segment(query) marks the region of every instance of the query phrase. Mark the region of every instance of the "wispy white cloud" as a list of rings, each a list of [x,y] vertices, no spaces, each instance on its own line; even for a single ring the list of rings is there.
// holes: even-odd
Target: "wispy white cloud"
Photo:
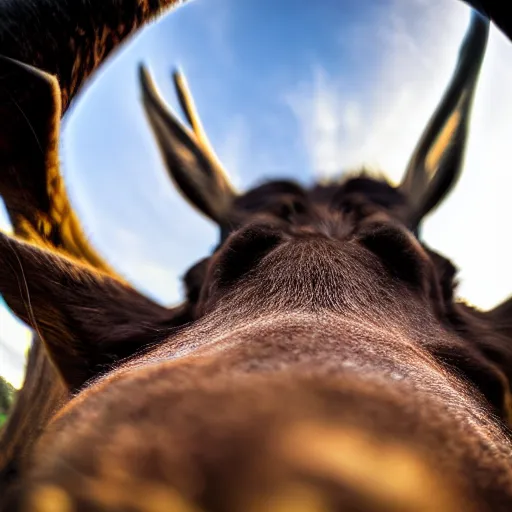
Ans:
[[[351,69],[349,73],[364,75],[365,82],[373,84],[371,88],[348,89],[345,78],[347,70],[341,69],[338,75],[331,75],[319,64],[312,70],[311,79],[285,95],[285,100],[295,114],[300,124],[304,141],[309,151],[312,168],[316,174],[326,178],[336,175],[343,169],[364,165],[384,168],[391,178],[399,179],[409,156],[452,71],[460,42],[466,26],[468,10],[463,7],[436,0],[427,4],[418,0],[409,2],[396,1],[394,7],[382,12],[381,19],[370,19],[367,25],[358,26],[359,37],[355,38],[349,50],[355,55],[360,55],[360,69]],[[368,64],[371,50],[383,58],[375,65]]]
[[[319,177],[336,177],[341,170],[365,166],[383,169],[392,180],[399,181],[418,138],[441,96],[454,68],[460,44],[469,20],[469,9],[461,3],[451,2],[415,0],[408,2],[396,0],[393,8],[383,12],[380,20],[359,28],[360,37],[354,40],[353,51],[359,55],[362,44],[367,51],[370,46],[382,56],[381,63],[365,77],[374,84],[367,92],[348,90],[344,85],[345,68],[337,75],[330,75],[319,65],[311,71],[311,79],[285,95],[285,99],[297,118],[313,169]],[[428,243],[448,256],[462,269],[460,294],[479,306],[488,308],[512,294],[512,273],[506,256],[509,245],[503,235],[509,231],[510,206],[508,198],[512,183],[512,173],[508,172],[507,165],[511,160],[510,143],[510,120],[512,116],[512,70],[509,64],[512,58],[512,47],[499,32],[493,28],[474,107],[473,122],[463,177],[449,200],[425,223],[424,236]],[[361,58],[361,67],[368,66]]]
[[[224,134],[217,151],[220,160],[229,174],[229,178],[232,184],[237,188],[241,188],[242,184],[242,171],[243,167],[246,163],[249,152],[250,136],[250,131],[245,120],[242,116],[236,116],[230,121],[228,130]]]
[[[330,77],[324,68],[318,63],[313,71],[313,78],[311,82],[300,84],[297,90],[287,93],[284,98],[300,122],[302,135],[309,152],[312,167],[316,174],[322,177],[331,177],[337,175],[346,164],[348,160],[347,149],[364,134],[364,122],[361,103],[345,93],[341,79]]]

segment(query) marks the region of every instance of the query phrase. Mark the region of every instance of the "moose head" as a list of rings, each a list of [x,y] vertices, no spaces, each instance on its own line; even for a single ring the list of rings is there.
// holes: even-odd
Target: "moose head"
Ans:
[[[105,511],[163,511],[400,510],[509,510],[512,504],[512,442],[509,432],[512,368],[512,305],[509,301],[488,313],[472,309],[456,298],[455,265],[422,242],[420,223],[445,198],[457,180],[462,167],[472,103],[488,37],[489,20],[474,13],[451,82],[425,130],[398,187],[364,173],[307,190],[289,181],[273,181],[244,193],[236,192],[205,133],[183,74],[174,75],[179,100],[188,126],[183,125],[164,103],[144,66],[140,71],[143,105],[171,177],[189,202],[220,226],[220,242],[212,254],[191,268],[186,275],[187,301],[175,308],[162,308],[132,288],[91,249],[71,208],[60,177],[56,152],[61,112],[76,88],[73,80],[60,83],[51,74],[11,59],[0,60],[9,92],[16,95],[18,110],[3,97],[0,145],[0,188],[15,228],[15,238],[0,233],[0,291],[14,312],[38,333],[26,379],[28,387],[4,434],[4,450],[0,463],[6,510]],[[37,401],[37,428],[26,427],[31,400]],[[17,421],[27,433],[23,450],[14,428]],[[48,389],[49,400],[37,399],[37,390]]]

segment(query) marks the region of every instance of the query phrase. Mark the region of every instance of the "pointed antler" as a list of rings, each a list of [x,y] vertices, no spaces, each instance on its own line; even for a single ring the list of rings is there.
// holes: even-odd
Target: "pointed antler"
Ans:
[[[411,210],[408,221],[412,227],[416,227],[424,216],[439,204],[456,182],[461,172],[468,133],[470,116],[477,82],[486,49],[489,32],[490,21],[474,10],[467,33],[460,50],[458,62],[450,83],[439,105],[435,111],[419,141],[409,163],[400,188],[409,199]]]
[[[224,173],[227,177],[227,173],[217,156],[213,148],[205,131],[198,113],[189,87],[185,76],[181,70],[176,70],[173,74],[173,78],[179,102],[183,112],[192,128],[198,142],[211,158],[217,161],[220,171]]]
[[[185,76],[181,70],[176,70],[173,74],[173,78],[179,102],[183,112],[191,126],[199,144],[211,160],[215,162],[219,172],[223,174],[225,183],[229,186],[229,181],[228,174],[218,157],[205,131],[195,105],[195,103]]]
[[[59,167],[58,155],[61,111],[60,89],[54,77],[32,67],[0,56],[0,68],[3,72],[2,85],[0,89],[0,141],[0,191],[16,235],[33,243],[64,251],[71,256],[88,261],[93,266],[111,274],[116,274],[90,245],[85,236],[67,195]]]
[[[227,174],[215,153],[202,125],[184,75],[177,70],[173,76],[179,101],[190,127],[184,126],[165,103],[145,66],[141,66],[139,76],[144,108],[170,175],[186,199],[199,210],[222,227],[228,222],[228,215],[236,193],[228,178]]]

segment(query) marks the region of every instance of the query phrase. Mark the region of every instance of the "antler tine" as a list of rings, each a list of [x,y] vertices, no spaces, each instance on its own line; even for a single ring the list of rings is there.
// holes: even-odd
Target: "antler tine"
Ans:
[[[192,95],[186,78],[184,74],[181,70],[178,69],[173,72],[173,79],[181,108],[194,132],[201,144],[211,146],[201,121]]]
[[[470,115],[477,82],[486,50],[491,22],[477,11],[473,11],[468,29],[460,49],[457,64],[449,84],[439,104],[427,125],[410,159],[400,188],[411,201],[412,209],[409,220],[412,225],[416,225],[445,197],[457,180],[461,172],[466,145]]]
[[[164,161],[168,173],[181,193],[200,211],[222,227],[228,222],[227,218],[233,201],[237,194],[229,179],[228,175],[212,147],[201,122],[185,78],[181,72],[176,71],[173,77],[180,105],[188,122],[182,122],[164,100],[146,67],[142,63],[139,68],[139,80],[143,107]]]
[[[177,69],[173,73],[173,79],[180,106],[196,137],[197,141],[203,149],[215,162],[222,173],[226,176],[228,175],[220,160],[216,154],[203,126],[199,115],[189,86],[185,75],[181,70]]]

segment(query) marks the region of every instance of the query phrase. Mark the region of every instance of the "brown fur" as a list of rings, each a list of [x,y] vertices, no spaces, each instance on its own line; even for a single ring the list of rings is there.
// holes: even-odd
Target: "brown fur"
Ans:
[[[451,298],[453,274],[444,269],[450,263],[424,248],[386,212],[393,210],[368,202],[372,215],[361,217],[359,211],[339,213],[338,198],[315,203],[319,190],[301,194],[310,215],[282,220],[261,210],[250,225],[237,229],[206,264],[194,323],[171,334],[164,327],[160,343],[109,371],[97,370],[98,378],[82,390],[54,419],[35,452],[24,499],[30,502],[47,488],[60,490],[76,510],[163,510],[176,493],[188,506],[206,510],[247,510],[268,503],[305,495],[323,510],[478,510],[507,510],[512,502],[511,444],[506,426],[510,367],[484,356],[490,340],[506,354],[509,341],[495,334],[483,313],[475,314]],[[111,330],[117,324],[111,305],[100,297],[111,296],[104,278],[66,262],[60,257],[18,243],[14,251],[1,250],[5,269],[17,254],[30,284],[34,282],[31,270],[61,268],[76,294],[80,282],[88,282],[99,313],[111,316]],[[43,292],[29,285],[34,309],[61,280],[56,273]],[[359,471],[352,455],[335,454],[337,444],[358,447]],[[140,495],[151,492],[162,500],[161,508],[147,508]],[[463,327],[473,331],[475,322],[486,336],[481,342],[463,334]],[[401,485],[373,473],[404,471]],[[52,301],[58,311],[70,301],[56,295]],[[136,312],[136,303],[127,296],[123,309]],[[414,481],[416,474],[427,480],[426,489]],[[347,182],[343,187],[359,195],[356,185]],[[309,457],[298,455],[311,444]],[[75,318],[72,310],[66,309],[69,320]],[[342,202],[351,202],[348,192]]]
[[[68,255],[121,279],[87,241],[66,192],[60,172],[57,152],[60,132],[60,119],[85,80],[121,42],[135,30],[174,2],[108,2],[103,0],[93,6],[91,2],[75,2],[72,10],[62,2],[48,2],[44,0],[29,0],[21,2],[6,2],[1,6],[0,25],[0,119],[0,192],[17,237]],[[70,397],[36,334],[27,363],[26,378],[8,422],[0,437],[0,497],[17,480],[22,462],[53,412]],[[37,66],[49,75],[23,65]],[[14,62],[3,57],[18,59]]]
[[[186,273],[187,301],[180,307],[166,310],[139,294],[97,257],[83,236],[71,208],[56,207],[67,203],[63,186],[51,187],[48,176],[58,176],[55,148],[59,127],[59,98],[69,93],[58,89],[56,82],[14,63],[3,63],[14,68],[17,79],[36,86],[23,107],[37,117],[41,147],[22,157],[23,132],[3,130],[0,158],[0,186],[12,218],[20,215],[15,239],[0,233],[0,291],[16,314],[34,328],[41,341],[33,348],[26,387],[4,435],[0,479],[4,511],[274,511],[509,511],[512,506],[512,441],[507,425],[511,415],[510,380],[512,376],[512,300],[488,313],[473,310],[456,299],[453,264],[421,243],[406,222],[411,199],[384,181],[363,175],[307,190],[291,182],[272,182],[229,200],[229,211],[223,210],[221,240],[215,252]],[[15,127],[25,126],[13,109],[5,109]],[[48,202],[37,199],[44,189]]]

